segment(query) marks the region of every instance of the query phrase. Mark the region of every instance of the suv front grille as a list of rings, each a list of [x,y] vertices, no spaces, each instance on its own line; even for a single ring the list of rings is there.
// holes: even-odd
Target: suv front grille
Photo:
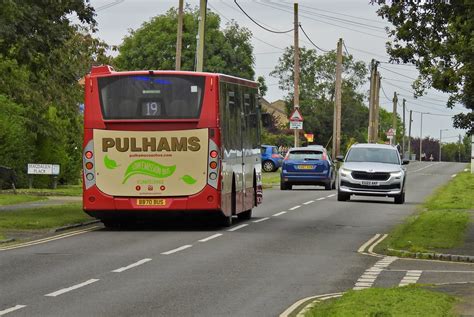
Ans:
[[[351,174],[354,179],[363,180],[370,180],[385,181],[389,179],[390,177],[390,173],[381,172],[377,172],[371,173],[360,171],[353,171]]]

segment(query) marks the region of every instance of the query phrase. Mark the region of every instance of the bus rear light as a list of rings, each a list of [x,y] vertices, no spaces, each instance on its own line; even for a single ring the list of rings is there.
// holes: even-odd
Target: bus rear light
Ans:
[[[93,163],[92,162],[88,162],[85,164],[86,168],[86,169],[91,170],[93,167]]]
[[[94,179],[94,175],[92,173],[88,173],[87,175],[86,173],[86,178],[88,181],[92,181]]]
[[[210,157],[213,158],[217,158],[218,156],[218,152],[214,150],[213,149],[210,153]]]
[[[217,162],[213,161],[211,161],[209,165],[211,169],[216,169],[217,167]]]
[[[87,151],[85,154],[86,159],[91,159],[93,156],[93,152],[91,151]]]
[[[212,180],[216,180],[217,178],[217,174],[213,172],[209,174],[209,178]]]

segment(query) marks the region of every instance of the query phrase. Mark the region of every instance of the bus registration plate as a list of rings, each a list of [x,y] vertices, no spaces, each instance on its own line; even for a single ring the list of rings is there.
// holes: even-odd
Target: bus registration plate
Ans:
[[[137,199],[137,205],[140,206],[165,206],[166,204],[166,200],[164,199]]]

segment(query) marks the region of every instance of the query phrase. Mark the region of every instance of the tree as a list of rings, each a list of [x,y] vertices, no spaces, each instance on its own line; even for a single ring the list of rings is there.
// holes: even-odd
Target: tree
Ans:
[[[334,51],[321,55],[317,55],[316,50],[300,48],[300,109],[305,120],[303,129],[314,134],[316,142],[323,145],[329,144],[332,136],[333,115],[335,92],[335,79],[336,55]],[[366,80],[367,70],[366,66],[363,62],[357,61],[350,55],[343,58],[342,106],[341,123],[343,149],[345,144],[349,142],[352,136],[358,142],[366,142],[368,121],[368,108],[363,104],[364,96],[357,91]],[[286,99],[288,115],[292,108],[293,92],[293,47],[288,47],[279,59],[279,63],[270,75],[279,79],[279,87],[288,93]]]
[[[411,63],[415,65],[420,73],[419,78],[412,84],[418,96],[422,95],[426,88],[431,87],[451,94],[447,104],[451,109],[456,102],[460,102],[468,109],[474,110],[474,53],[473,46],[474,20],[474,7],[470,0],[418,1],[398,1],[372,0],[382,6],[378,9],[378,15],[392,23],[395,29],[388,31],[394,42],[387,42],[387,50],[394,62]],[[468,134],[474,134],[474,111],[467,114],[460,113],[454,117],[454,127],[468,129]]]
[[[113,64],[120,69],[128,70],[145,69],[163,69],[167,70],[174,69],[175,65],[177,14],[177,10],[173,8],[166,13],[155,17],[148,22],[143,23],[139,29],[131,31],[118,48],[119,53]],[[253,68],[254,61],[253,56],[253,47],[250,41],[251,33],[247,28],[242,28],[234,21],[227,24],[224,30],[220,31],[220,17],[215,13],[208,11],[206,19],[204,62],[204,71],[215,72],[220,72],[253,80],[255,74]],[[182,70],[194,70],[195,62],[196,40],[199,10],[186,7],[183,20]]]

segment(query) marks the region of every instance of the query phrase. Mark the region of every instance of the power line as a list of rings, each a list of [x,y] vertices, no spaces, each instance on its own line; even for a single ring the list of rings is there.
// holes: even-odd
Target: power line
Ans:
[[[345,51],[348,56],[350,55],[348,51],[344,41],[342,41]]]
[[[274,33],[280,34],[287,33],[294,31],[294,28],[291,29],[286,31],[277,31],[269,29],[265,27],[252,18],[251,16],[247,14],[243,8],[238,4],[237,0],[234,0],[234,2],[241,11],[253,22],[261,28],[269,32]]]
[[[124,2],[126,0],[117,0],[111,3],[106,4],[96,8],[95,11],[97,12],[102,11],[106,9],[110,8]]]
[[[299,24],[299,27],[302,31],[305,36],[310,42],[311,44],[321,51],[326,52],[326,53],[330,51],[328,50],[326,50],[321,48],[314,43],[309,37],[303,28],[301,24]]]
[[[390,72],[401,76],[407,78],[412,79],[414,81],[417,79],[403,74],[402,74],[389,69],[382,66],[380,66],[380,68]]]
[[[436,116],[452,117],[455,115],[453,114],[454,115],[444,114],[440,114],[436,113],[426,112],[417,111],[412,109],[411,111],[415,113],[419,113],[424,114]],[[408,107],[407,110],[410,110]]]

